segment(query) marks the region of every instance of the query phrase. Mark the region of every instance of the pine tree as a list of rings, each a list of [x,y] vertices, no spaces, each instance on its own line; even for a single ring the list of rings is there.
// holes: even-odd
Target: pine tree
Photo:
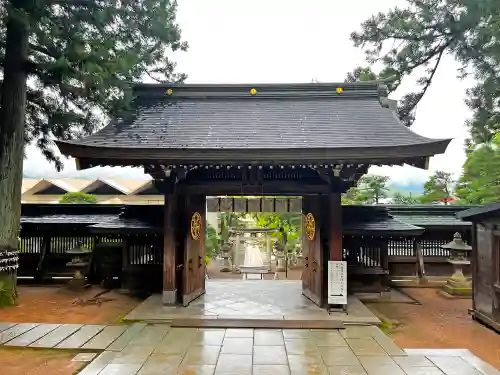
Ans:
[[[52,148],[52,138],[69,139],[91,133],[101,126],[108,116],[117,116],[126,108],[131,98],[130,83],[140,81],[146,74],[161,80],[174,81],[185,79],[184,75],[175,73],[175,64],[168,58],[169,52],[188,48],[180,39],[180,31],[175,21],[176,1],[164,0],[119,1],[111,0],[47,0],[43,1],[21,0],[0,1],[0,58],[3,76],[1,91],[0,126],[0,259],[5,267],[0,267],[0,306],[16,303],[16,296],[17,240],[19,231],[23,150],[24,144],[33,143],[60,169],[62,165]]]

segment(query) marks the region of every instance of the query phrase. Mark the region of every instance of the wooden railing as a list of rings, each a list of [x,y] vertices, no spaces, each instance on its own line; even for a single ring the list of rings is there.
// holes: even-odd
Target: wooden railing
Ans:
[[[72,259],[72,255],[67,254],[68,250],[81,246],[92,250],[91,259],[97,243],[106,243],[123,244],[123,257],[122,266],[125,270],[130,266],[155,265],[160,267],[163,263],[163,254],[162,241],[159,241],[159,237],[151,236],[135,236],[131,239],[118,236],[88,236],[83,235],[54,237],[47,235],[37,235],[33,236],[21,236],[18,244],[19,256],[19,267],[18,274],[20,278],[36,279],[41,282],[48,278],[61,277],[70,277],[75,271],[65,265]]]
[[[73,236],[51,236],[46,234],[28,233],[20,237],[19,248],[20,267],[18,273],[20,277],[34,278],[40,282],[55,277],[70,277],[74,271],[65,265],[73,258],[66,251],[77,246],[83,246],[94,251],[97,243],[106,243],[123,244],[122,254],[118,260],[122,264],[117,266],[123,268],[123,274],[133,273],[137,279],[141,275],[154,273],[156,278],[161,277],[163,261],[163,240],[160,234],[156,235],[132,236],[104,235],[94,236],[77,233]],[[414,240],[409,238],[389,239],[372,239],[348,236],[343,239],[344,257],[352,273],[363,275],[383,275],[390,274],[411,276],[415,274],[416,257]],[[446,260],[450,252],[440,247],[448,242],[449,238],[423,238],[419,240],[425,262],[433,265],[428,273],[439,275],[446,275],[451,269]]]

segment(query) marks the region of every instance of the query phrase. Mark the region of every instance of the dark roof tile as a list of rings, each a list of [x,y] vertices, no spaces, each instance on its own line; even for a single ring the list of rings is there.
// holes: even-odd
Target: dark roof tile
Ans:
[[[425,151],[413,152],[400,157],[419,157],[444,152],[450,140],[434,140],[418,135],[402,124],[392,110],[381,105],[378,90],[378,84],[331,84],[261,85],[256,96],[248,94],[251,85],[183,85],[174,88],[172,97],[165,95],[166,87],[157,85],[141,85],[138,91],[139,95],[134,110],[122,119],[113,121],[100,131],[84,139],[57,142],[63,153],[83,158],[86,154],[76,155],[72,146],[126,149],[200,150],[247,149],[273,150],[385,148],[426,145],[431,147]],[[339,95],[334,90],[340,85],[345,85],[345,91]]]

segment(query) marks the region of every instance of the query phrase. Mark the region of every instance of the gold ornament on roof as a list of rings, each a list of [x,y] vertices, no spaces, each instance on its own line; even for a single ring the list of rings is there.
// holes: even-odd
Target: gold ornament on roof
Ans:
[[[310,213],[308,213],[305,217],[305,232],[308,239],[308,240],[312,241],[314,239],[315,235],[315,229],[316,231],[315,224],[315,220],[314,216]]]
[[[191,218],[190,229],[192,239],[197,240],[199,240],[201,236],[202,228],[202,219],[201,215],[197,212],[195,212],[192,216]]]
[[[251,96],[252,95],[256,95],[257,94],[257,90],[254,88],[253,87],[250,91]]]
[[[341,87],[337,87],[336,90],[337,93],[340,94],[343,92],[343,88]]]
[[[166,92],[167,96],[168,94],[169,96],[173,94],[173,90],[169,88]]]

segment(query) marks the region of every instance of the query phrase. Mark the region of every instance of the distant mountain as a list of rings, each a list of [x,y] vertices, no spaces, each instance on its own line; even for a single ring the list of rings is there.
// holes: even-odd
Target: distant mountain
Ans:
[[[424,189],[424,185],[423,183],[417,184],[413,183],[409,184],[404,184],[392,182],[389,183],[390,195],[392,195],[396,193],[396,192],[400,193],[404,195],[420,195],[423,193]]]

